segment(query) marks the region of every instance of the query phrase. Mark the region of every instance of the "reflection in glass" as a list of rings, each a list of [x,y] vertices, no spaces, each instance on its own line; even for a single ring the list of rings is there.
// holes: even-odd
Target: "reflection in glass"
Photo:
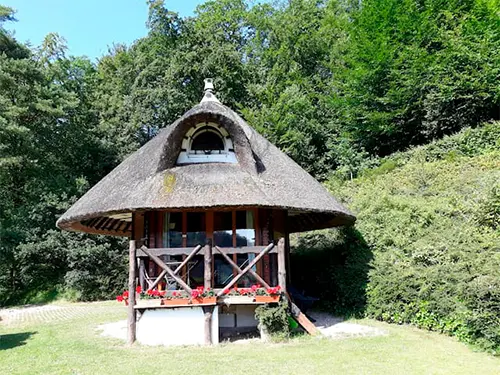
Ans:
[[[229,283],[229,282],[233,277],[233,270],[232,268],[221,255],[215,254],[213,260],[214,258],[214,270],[215,268],[214,280],[215,288],[222,288]]]
[[[227,211],[225,212],[214,212],[214,244],[220,247],[233,247],[232,232],[232,212]]]
[[[236,243],[237,247],[254,246],[255,244],[255,233],[253,215],[253,211],[236,211]]]
[[[163,248],[175,248],[182,247],[182,213],[178,212],[174,212],[170,213],[166,213],[164,218],[163,239]]]
[[[204,245],[206,240],[206,217],[204,212],[187,212],[187,247],[193,247],[199,244]]]

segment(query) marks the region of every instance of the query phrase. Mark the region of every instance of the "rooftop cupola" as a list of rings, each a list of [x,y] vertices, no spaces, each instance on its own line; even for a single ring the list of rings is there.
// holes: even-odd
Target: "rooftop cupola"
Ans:
[[[204,79],[205,86],[204,87],[204,95],[201,101],[201,103],[208,102],[215,102],[220,103],[220,102],[216,97],[214,93],[214,86],[213,81],[211,78],[208,78]]]

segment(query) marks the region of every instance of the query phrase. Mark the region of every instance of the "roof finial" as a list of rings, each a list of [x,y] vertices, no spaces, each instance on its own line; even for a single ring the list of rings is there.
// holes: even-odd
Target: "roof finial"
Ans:
[[[213,92],[214,92],[214,88],[213,81],[211,78],[207,78],[203,80],[205,84],[204,89],[204,96],[201,101],[203,104],[203,102],[212,101],[220,103],[218,99],[215,96]]]

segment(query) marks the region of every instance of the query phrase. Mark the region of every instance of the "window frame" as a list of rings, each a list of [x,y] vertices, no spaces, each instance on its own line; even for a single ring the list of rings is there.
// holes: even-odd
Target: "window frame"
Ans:
[[[181,151],[179,153],[177,160],[177,165],[201,163],[237,163],[237,159],[234,150],[233,142],[227,130],[222,126],[213,122],[201,122],[190,128],[185,135],[182,141]],[[208,131],[217,134],[221,139],[225,149],[210,153],[202,152],[198,152],[192,149],[194,140],[201,134]]]

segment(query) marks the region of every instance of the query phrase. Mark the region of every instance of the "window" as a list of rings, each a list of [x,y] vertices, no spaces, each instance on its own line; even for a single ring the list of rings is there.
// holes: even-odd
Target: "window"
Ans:
[[[199,244],[204,245],[206,240],[206,217],[204,212],[187,212],[187,226],[186,230],[187,240],[187,247],[194,247]]]
[[[208,237],[213,237],[213,244],[222,248],[255,246],[257,242],[255,224],[254,211],[250,210],[229,210],[231,211],[203,212],[167,212],[164,217],[163,240],[163,247],[170,248],[188,247],[192,249],[199,244],[204,245],[207,237],[207,229],[214,232],[209,232]],[[214,267],[214,286],[218,288],[226,285],[232,280],[236,273],[222,255],[214,253],[213,257]],[[203,255],[197,255],[192,260],[188,273],[191,286],[203,285],[204,277]],[[234,262],[243,267],[251,262],[256,257],[254,253],[247,254],[236,254],[230,255]],[[247,275],[238,282],[238,286],[250,286],[256,281]],[[181,262],[181,257],[173,259],[164,259],[171,261],[175,260]],[[252,270],[258,271],[255,265]]]
[[[173,212],[165,214],[164,224],[163,243],[163,247],[168,248],[177,248],[182,247],[182,212]]]
[[[220,247],[233,247],[232,216],[232,211],[227,211],[225,212],[214,212],[214,244]]]
[[[237,163],[232,140],[227,131],[221,126],[215,123],[200,123],[188,130],[182,142],[182,148],[177,160],[177,164],[210,163]]]
[[[253,220],[253,211],[236,211],[236,247],[255,246],[255,232]]]
[[[194,134],[190,150],[190,154],[197,154],[199,153],[208,155],[209,154],[220,154],[225,151],[225,147],[222,135],[214,130],[202,128],[201,130]]]

